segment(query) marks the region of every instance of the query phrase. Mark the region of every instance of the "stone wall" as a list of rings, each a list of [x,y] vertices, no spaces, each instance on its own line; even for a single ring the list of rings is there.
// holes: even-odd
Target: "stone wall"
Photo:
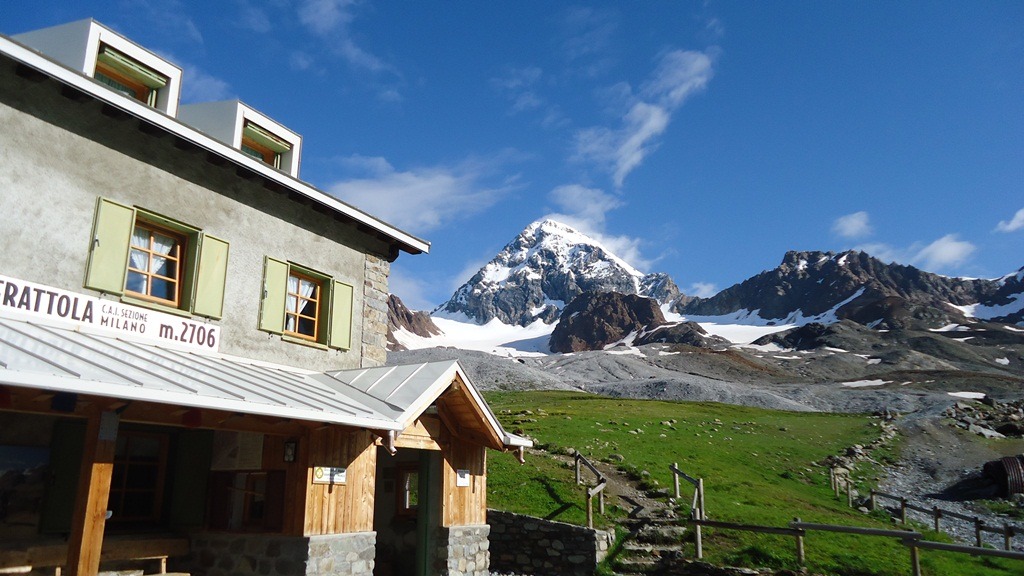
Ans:
[[[301,537],[207,533],[192,536],[190,555],[183,559],[169,559],[170,569],[208,576],[319,576],[328,574],[343,576],[372,576],[374,564],[376,532]]]
[[[615,538],[614,531],[596,530],[564,523],[549,521],[533,517],[492,510],[488,510],[487,516],[491,529],[490,534],[491,570],[497,573],[531,574],[538,576],[591,576],[597,565],[607,554]]]
[[[442,528],[438,544],[437,561],[438,575],[443,576],[489,576],[489,546],[488,535],[491,529],[487,524]]]
[[[390,263],[385,259],[368,253],[365,257],[364,271],[362,339],[362,367],[373,367],[385,365],[387,357],[387,349],[388,276],[390,271]]]

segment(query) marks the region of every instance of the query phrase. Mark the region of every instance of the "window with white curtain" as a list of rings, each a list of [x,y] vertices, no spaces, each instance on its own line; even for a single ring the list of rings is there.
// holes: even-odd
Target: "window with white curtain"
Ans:
[[[292,270],[289,274],[287,284],[287,292],[285,316],[285,333],[310,340],[317,340],[319,335],[319,326],[321,294],[321,281]]]
[[[185,237],[147,222],[140,220],[135,225],[131,238],[129,259],[125,290],[137,296],[178,307],[181,296],[182,256],[185,245]]]

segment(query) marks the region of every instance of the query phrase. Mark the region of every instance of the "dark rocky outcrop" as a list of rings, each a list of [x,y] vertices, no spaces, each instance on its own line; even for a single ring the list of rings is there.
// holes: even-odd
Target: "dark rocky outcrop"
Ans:
[[[426,312],[419,311],[413,312],[406,307],[398,296],[391,294],[388,299],[388,305],[387,350],[392,351],[402,350],[406,348],[398,343],[393,332],[402,329],[422,337],[428,337],[443,333],[434,323]]]
[[[620,341],[633,333],[640,334],[665,324],[665,318],[655,300],[641,296],[611,292],[586,292],[575,298],[565,309],[550,338],[550,349],[554,352],[564,353],[603,349],[610,344]]]
[[[676,324],[660,327],[654,330],[640,335],[633,344],[637,346],[656,343],[679,344],[704,348],[723,348],[729,346],[730,342],[726,339],[708,334],[700,325],[694,322],[681,322]]]

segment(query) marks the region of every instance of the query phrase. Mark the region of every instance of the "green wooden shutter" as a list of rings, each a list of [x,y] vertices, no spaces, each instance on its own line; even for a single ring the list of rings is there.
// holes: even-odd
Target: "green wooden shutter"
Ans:
[[[331,287],[329,330],[327,343],[330,347],[348,350],[351,346],[352,317],[353,301],[353,286],[332,279]]]
[[[277,333],[283,332],[285,307],[287,292],[288,266],[286,262],[267,257],[265,257],[263,288],[259,325],[259,329]]]
[[[198,270],[196,278],[193,306],[192,310],[194,314],[220,319],[222,317],[229,248],[228,242],[207,234],[203,234],[199,250]]]
[[[123,294],[131,236],[135,222],[136,214],[134,209],[103,198],[98,198],[96,213],[91,241],[85,287],[108,293]]]

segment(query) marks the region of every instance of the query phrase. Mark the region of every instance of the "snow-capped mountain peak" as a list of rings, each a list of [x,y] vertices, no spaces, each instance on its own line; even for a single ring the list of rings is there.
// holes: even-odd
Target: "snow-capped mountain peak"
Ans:
[[[527,325],[535,321],[554,322],[565,305],[581,293],[590,291],[603,292],[612,291],[650,296],[664,303],[679,295],[678,288],[665,274],[644,274],[614,254],[595,239],[561,222],[545,219],[530,224],[467,282],[457,289],[451,299],[434,311],[435,316],[466,317],[482,325],[494,318],[508,324]]]

